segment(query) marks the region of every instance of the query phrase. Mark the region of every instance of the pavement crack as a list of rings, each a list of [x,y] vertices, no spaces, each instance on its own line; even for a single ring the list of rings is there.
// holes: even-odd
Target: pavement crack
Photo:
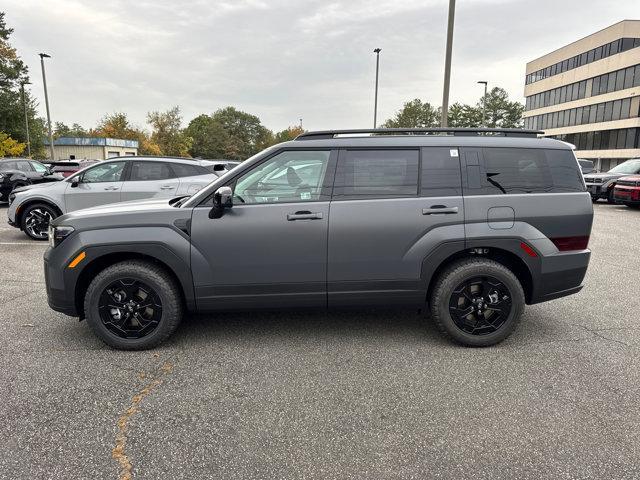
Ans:
[[[173,366],[169,361],[163,363],[158,372],[153,376],[151,381],[141,390],[133,396],[129,406],[122,415],[118,418],[117,425],[118,430],[116,436],[115,446],[112,450],[112,456],[118,463],[120,467],[119,480],[131,480],[133,466],[126,452],[126,446],[128,438],[128,429],[130,420],[140,409],[140,404],[145,398],[162,384],[166,376],[171,373]],[[146,378],[147,374],[142,374],[140,378]]]
[[[613,342],[626,347],[632,348],[633,346],[629,344],[619,340],[608,337],[599,332],[610,330],[611,329],[591,329],[583,325],[579,324],[570,324],[570,325],[581,328],[598,338],[608,341]]]

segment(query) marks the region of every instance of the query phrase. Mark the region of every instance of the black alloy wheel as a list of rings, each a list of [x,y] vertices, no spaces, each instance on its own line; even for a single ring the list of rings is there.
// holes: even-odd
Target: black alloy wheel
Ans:
[[[499,330],[508,319],[512,309],[511,293],[506,285],[496,278],[491,276],[477,276],[464,281],[456,287],[450,297],[449,304],[450,315],[456,326],[462,331],[468,334],[481,336],[493,333]]]
[[[162,317],[162,303],[159,295],[146,283],[133,278],[123,278],[112,282],[104,288],[99,298],[98,309],[101,321],[110,332],[121,338],[128,339],[139,339],[149,335],[157,328]]]

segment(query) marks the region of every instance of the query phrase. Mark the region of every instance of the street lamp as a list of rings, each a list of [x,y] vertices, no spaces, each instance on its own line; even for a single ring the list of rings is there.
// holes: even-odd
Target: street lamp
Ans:
[[[50,112],[47,89],[45,69],[44,62],[44,58],[51,58],[49,54],[43,53],[39,53],[41,61],[41,65],[43,81],[46,107],[48,127],[48,131],[50,146],[50,151],[51,161],[55,161],[54,150]]]
[[[482,117],[482,126],[486,128],[486,106],[487,90],[488,82],[486,81],[479,81],[476,83],[485,85],[484,86],[484,94],[482,104],[483,104]]]
[[[455,10],[455,0],[449,0],[448,22],[447,33],[447,38],[445,60],[443,95],[442,109],[441,126],[445,129],[448,125],[448,112],[450,80],[451,62],[452,52],[453,34]]]
[[[20,83],[21,89],[21,95],[23,104],[25,120],[26,136],[27,146],[27,150],[28,158],[31,158],[30,137],[29,129],[28,116],[26,100],[24,86],[32,83],[28,81],[24,81]]]
[[[377,48],[372,52],[376,53],[376,67],[375,86],[374,109],[374,115],[373,128],[375,129],[377,125],[377,114],[378,92],[379,70],[379,55],[381,51],[381,48]]]

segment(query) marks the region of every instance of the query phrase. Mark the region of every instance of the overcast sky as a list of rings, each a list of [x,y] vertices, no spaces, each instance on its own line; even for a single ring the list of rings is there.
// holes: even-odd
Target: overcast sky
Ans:
[[[185,124],[196,115],[230,105],[259,116],[266,126],[276,131],[298,123],[302,116],[305,129],[368,127],[372,125],[376,46],[382,48],[380,60],[379,122],[389,117],[406,101],[417,97],[437,105],[441,103],[447,8],[447,0],[310,1],[298,0],[140,0],[136,1],[116,0],[3,0],[0,9],[6,12],[6,23],[15,29],[11,42],[29,67],[33,93],[40,102],[41,115],[45,115],[38,51],[51,54],[46,66],[52,120],[92,127],[106,113],[124,111],[136,125],[145,126],[146,112],[181,106]],[[522,100],[526,62],[625,18],[640,18],[639,0],[457,0],[450,102],[476,103],[482,91],[476,80],[488,80],[491,86],[503,86],[514,99]]]

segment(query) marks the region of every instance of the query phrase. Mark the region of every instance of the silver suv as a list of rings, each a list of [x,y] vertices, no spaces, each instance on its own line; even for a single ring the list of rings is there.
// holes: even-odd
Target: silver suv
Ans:
[[[9,198],[8,223],[13,226],[22,230],[31,238],[37,240],[46,240],[48,227],[50,220],[60,215],[84,208],[106,204],[154,197],[171,198],[177,195],[192,195],[228,170],[225,164],[206,161],[161,157],[121,157],[90,166],[61,181],[24,186],[14,189]]]
[[[46,286],[50,308],[85,319],[97,336],[116,349],[138,349],[156,346],[174,332],[184,312],[264,308],[328,308],[348,306],[404,306],[431,312],[431,318],[444,335],[466,346],[487,346],[502,341],[515,329],[525,306],[579,292],[590,259],[588,244],[594,214],[577,161],[568,143],[536,137],[539,132],[518,130],[392,130],[319,131],[302,134],[296,140],[271,147],[246,161],[193,196],[106,206],[76,212],[54,219],[49,233],[50,247],[45,254]]]

